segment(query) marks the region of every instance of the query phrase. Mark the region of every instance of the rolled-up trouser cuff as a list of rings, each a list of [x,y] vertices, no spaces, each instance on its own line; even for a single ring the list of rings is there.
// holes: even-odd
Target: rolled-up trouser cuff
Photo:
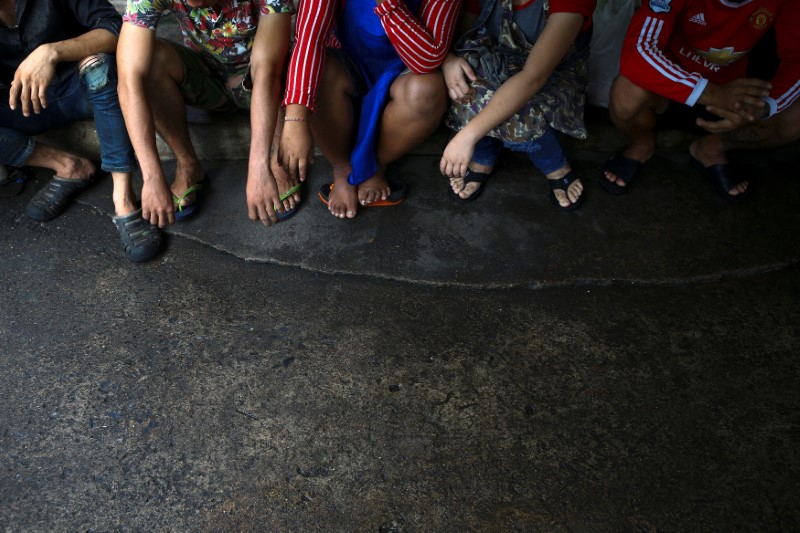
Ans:
[[[33,138],[28,137],[27,142],[22,149],[18,149],[10,156],[8,160],[0,162],[15,167],[20,167],[24,166],[33,154],[36,144]]]

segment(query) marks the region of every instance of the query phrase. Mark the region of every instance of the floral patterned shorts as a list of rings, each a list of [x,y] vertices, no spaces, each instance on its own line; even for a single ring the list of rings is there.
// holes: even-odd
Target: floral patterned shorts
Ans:
[[[203,109],[215,111],[224,111],[250,108],[251,90],[249,71],[249,64],[236,69],[226,69],[221,64],[179,43],[167,41],[179,55],[184,71],[184,79],[179,88],[187,104]]]

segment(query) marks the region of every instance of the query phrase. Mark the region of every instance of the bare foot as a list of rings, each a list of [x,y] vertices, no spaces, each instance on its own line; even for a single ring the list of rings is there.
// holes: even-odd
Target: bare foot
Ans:
[[[96,173],[97,169],[91,160],[57,149],[38,143],[37,143],[32,154],[24,164],[35,167],[45,168],[53,170],[56,176],[63,179],[85,180],[89,179]]]
[[[350,166],[339,168],[334,167],[333,171],[334,183],[329,196],[328,207],[330,213],[339,218],[354,218],[356,214],[358,206],[358,202],[357,187],[350,185],[348,181],[348,177],[350,173]]]
[[[580,178],[576,179],[568,186],[566,191],[558,189],[552,190],[560,206],[566,208],[578,202],[583,192],[583,185]],[[549,180],[557,180],[562,178],[568,174],[571,170],[570,165],[565,165],[564,167],[545,176]]]
[[[293,188],[297,183],[292,179],[290,174],[280,165],[275,155],[274,154],[270,161],[270,167],[276,182],[280,196]],[[289,210],[294,209],[301,200],[301,195],[299,190],[295,194],[288,197],[283,201],[284,210]]]
[[[377,201],[386,200],[391,193],[391,188],[384,176],[382,168],[376,175],[358,185],[358,200],[360,204],[365,206]]]
[[[450,178],[450,185],[454,193],[456,193],[460,198],[465,200],[469,198],[481,187],[481,183],[472,181],[468,182],[461,178]],[[493,170],[493,166],[482,165],[471,161],[469,165],[469,170],[476,173],[491,174]]]
[[[179,160],[176,165],[175,177],[171,186],[171,190],[173,195],[179,198],[184,195],[186,190],[193,185],[202,182],[204,174],[202,167],[198,161],[182,162]],[[184,196],[179,204],[182,206],[187,206],[192,204],[196,198],[196,194],[193,192]]]

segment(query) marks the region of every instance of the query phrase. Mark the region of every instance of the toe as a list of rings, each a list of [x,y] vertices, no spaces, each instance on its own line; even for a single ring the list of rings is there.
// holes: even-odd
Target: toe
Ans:
[[[473,195],[479,186],[479,184],[474,182],[470,182],[465,185],[459,194],[462,199],[467,199]]]
[[[568,197],[571,204],[575,204],[583,193],[583,185],[580,180],[576,180],[568,189]]]

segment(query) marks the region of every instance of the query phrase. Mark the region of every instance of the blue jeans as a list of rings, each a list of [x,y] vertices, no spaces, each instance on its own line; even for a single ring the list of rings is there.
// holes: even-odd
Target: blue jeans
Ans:
[[[475,146],[472,161],[481,165],[493,167],[503,145],[513,151],[525,152],[539,171],[546,175],[558,170],[566,165],[566,158],[557,135],[551,128],[547,128],[541,137],[521,143],[504,143],[497,139],[487,136],[481,139]]]
[[[136,160],[125,126],[116,91],[117,83],[115,57],[99,53],[99,61],[85,68],[57,85],[51,85],[46,92],[48,107],[39,114],[31,113],[30,117],[24,117],[19,104],[14,112],[8,107],[9,88],[0,83],[0,163],[18,167],[23,166],[33,153],[35,141],[30,137],[81,120],[94,119],[101,150],[102,169],[109,172],[130,172],[136,167]]]

